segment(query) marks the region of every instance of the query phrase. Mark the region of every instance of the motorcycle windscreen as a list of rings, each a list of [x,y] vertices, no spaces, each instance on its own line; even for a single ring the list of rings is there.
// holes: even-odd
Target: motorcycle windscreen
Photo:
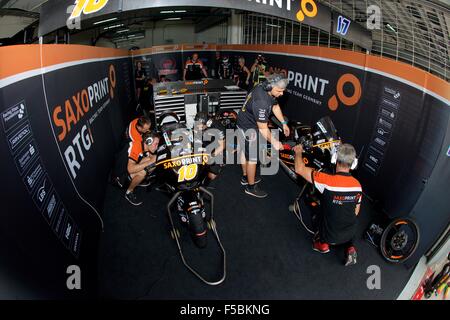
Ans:
[[[313,135],[314,139],[314,143],[317,144],[328,142],[333,142],[341,140],[334,125],[331,119],[327,116],[328,117],[324,117],[317,121],[314,127]]]

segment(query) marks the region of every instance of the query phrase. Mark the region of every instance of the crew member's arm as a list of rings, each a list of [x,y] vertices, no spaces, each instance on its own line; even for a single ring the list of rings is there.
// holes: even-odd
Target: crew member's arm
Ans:
[[[146,157],[142,159],[139,164],[133,159],[129,158],[127,168],[129,174],[134,174],[138,173],[142,171],[153,162],[152,158],[150,157]]]
[[[186,81],[186,76],[188,65],[187,67],[188,62],[186,62],[185,67],[183,71],[183,81]]]
[[[269,142],[270,142],[275,149],[278,150],[282,149],[282,144],[272,136],[272,135],[269,128],[268,127],[268,123],[266,122],[257,122],[257,124],[259,131],[264,138]]]
[[[251,72],[255,72],[256,69],[258,65],[258,60],[256,60],[252,66],[251,68]]]
[[[355,215],[357,215],[358,216],[360,212],[360,210],[361,204],[357,204],[355,210]]]
[[[282,123],[283,127],[283,132],[286,137],[288,137],[290,133],[290,130],[288,126],[286,120],[285,122],[284,116],[278,103],[272,107],[272,111],[273,113],[280,122]]]
[[[249,79],[250,81],[251,74],[248,68],[244,66],[244,70],[247,74],[246,82],[247,86],[249,83]]]
[[[303,152],[303,148],[301,145],[297,145],[294,149],[295,153],[295,172],[299,175],[303,177],[304,179],[310,183],[313,183],[312,178],[313,169],[306,167],[305,163],[304,163],[302,154]]]
[[[201,66],[202,73],[203,73],[205,78],[208,78],[208,75],[206,69],[205,69],[203,64],[200,60]]]

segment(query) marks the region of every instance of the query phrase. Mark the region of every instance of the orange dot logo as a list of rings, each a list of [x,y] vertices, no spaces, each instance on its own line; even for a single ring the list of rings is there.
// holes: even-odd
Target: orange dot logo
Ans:
[[[329,99],[328,104],[329,110],[336,111],[339,106],[339,101],[345,105],[350,107],[356,105],[360,101],[362,94],[362,87],[360,82],[358,78],[354,75],[349,73],[341,76],[337,82],[336,93]],[[344,86],[347,84],[351,84],[354,90],[352,96],[347,96],[344,91]]]
[[[111,98],[112,100],[114,97],[114,91],[116,87],[116,74],[114,65],[110,65],[109,70],[109,85],[110,83],[109,89],[111,90],[109,90]]]
[[[303,22],[305,18],[305,16],[312,18],[316,16],[318,12],[318,9],[316,4],[314,0],[301,0],[300,6],[300,10],[297,12],[296,17],[298,21]]]

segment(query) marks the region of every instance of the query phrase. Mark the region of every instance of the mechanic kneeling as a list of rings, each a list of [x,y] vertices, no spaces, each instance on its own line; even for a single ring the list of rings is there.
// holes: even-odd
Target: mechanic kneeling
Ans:
[[[294,148],[295,154],[295,169],[296,173],[315,186],[315,187],[323,196],[321,203],[321,212],[318,222],[318,231],[314,238],[313,249],[321,253],[328,253],[330,250],[329,245],[346,244],[346,266],[356,264],[357,253],[353,241],[357,227],[357,217],[360,211],[362,196],[362,189],[360,183],[355,178],[351,176],[350,170],[356,169],[357,163],[355,148],[349,144],[342,144],[332,159],[332,163],[336,163],[336,173],[334,174],[319,172],[311,168],[306,167],[302,156],[303,148],[300,144]]]
[[[129,150],[128,151],[128,160],[127,169],[129,177],[131,181],[125,194],[125,198],[132,204],[136,206],[143,204],[138,198],[134,190],[138,186],[148,186],[149,184],[143,184],[144,180],[146,180],[154,169],[157,157],[156,154],[159,142],[159,138],[157,134],[153,132],[147,132],[142,137],[142,141],[131,141]]]
[[[213,143],[218,146],[213,150],[211,150],[211,155],[213,162],[209,167],[208,180],[204,182],[206,186],[219,175],[223,167],[223,152],[225,148],[225,127],[215,119],[209,118],[207,112],[198,112],[195,117],[194,121],[194,131],[196,134],[201,133],[201,137],[203,142],[209,146]]]

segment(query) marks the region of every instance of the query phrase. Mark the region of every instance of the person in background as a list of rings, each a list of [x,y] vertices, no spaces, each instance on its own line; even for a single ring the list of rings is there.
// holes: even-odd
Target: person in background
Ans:
[[[154,165],[156,162],[158,145],[159,143],[159,138],[155,132],[147,132],[142,137],[142,141],[131,141],[128,151],[128,159],[127,170],[129,177],[130,183],[125,193],[125,197],[132,205],[137,206],[141,205],[142,201],[138,197],[134,191],[137,186],[145,187],[149,185],[149,182],[143,184],[144,181],[154,169]]]
[[[303,160],[303,148],[300,144],[294,148],[295,154],[295,172],[314,186],[323,196],[321,203],[321,213],[318,219],[318,231],[314,238],[313,246],[313,250],[324,254],[330,252],[330,245],[337,245],[344,244],[346,247],[346,266],[356,264],[357,254],[353,241],[357,230],[357,218],[359,214],[362,200],[362,187],[358,180],[351,176],[350,170],[356,168],[356,152],[353,146],[349,144],[342,144],[336,152],[336,174],[330,174],[317,171],[306,166]]]
[[[145,114],[146,114],[154,112],[154,86],[157,82],[155,78],[151,78],[153,79],[148,79],[142,90],[140,100],[140,105],[144,113]]]
[[[219,68],[222,60],[220,52],[216,52],[215,55],[215,57],[213,69],[213,76],[215,79],[219,79]]]
[[[252,79],[254,87],[255,86],[265,81],[269,73],[269,69],[268,64],[264,56],[260,55],[258,55],[253,65],[252,66],[250,71],[251,71],[253,75]]]
[[[236,85],[243,89],[248,91],[248,90],[250,86],[250,81],[251,73],[249,69],[245,66],[245,59],[241,56],[238,61],[238,69],[236,70],[234,75],[235,79]]]
[[[139,60],[136,65],[135,78],[135,82],[137,93],[137,97],[138,101],[139,101],[142,89],[143,89],[145,83],[146,73],[144,69],[142,68],[142,64]]]
[[[199,58],[197,53],[192,54],[192,58],[187,61],[185,65],[183,76],[183,81],[192,80],[200,80],[204,77],[203,76],[207,79],[208,75],[202,62]]]
[[[233,75],[233,67],[228,56],[226,55],[224,55],[222,60],[219,66],[219,71],[218,69],[219,75],[219,79],[232,79]]]

